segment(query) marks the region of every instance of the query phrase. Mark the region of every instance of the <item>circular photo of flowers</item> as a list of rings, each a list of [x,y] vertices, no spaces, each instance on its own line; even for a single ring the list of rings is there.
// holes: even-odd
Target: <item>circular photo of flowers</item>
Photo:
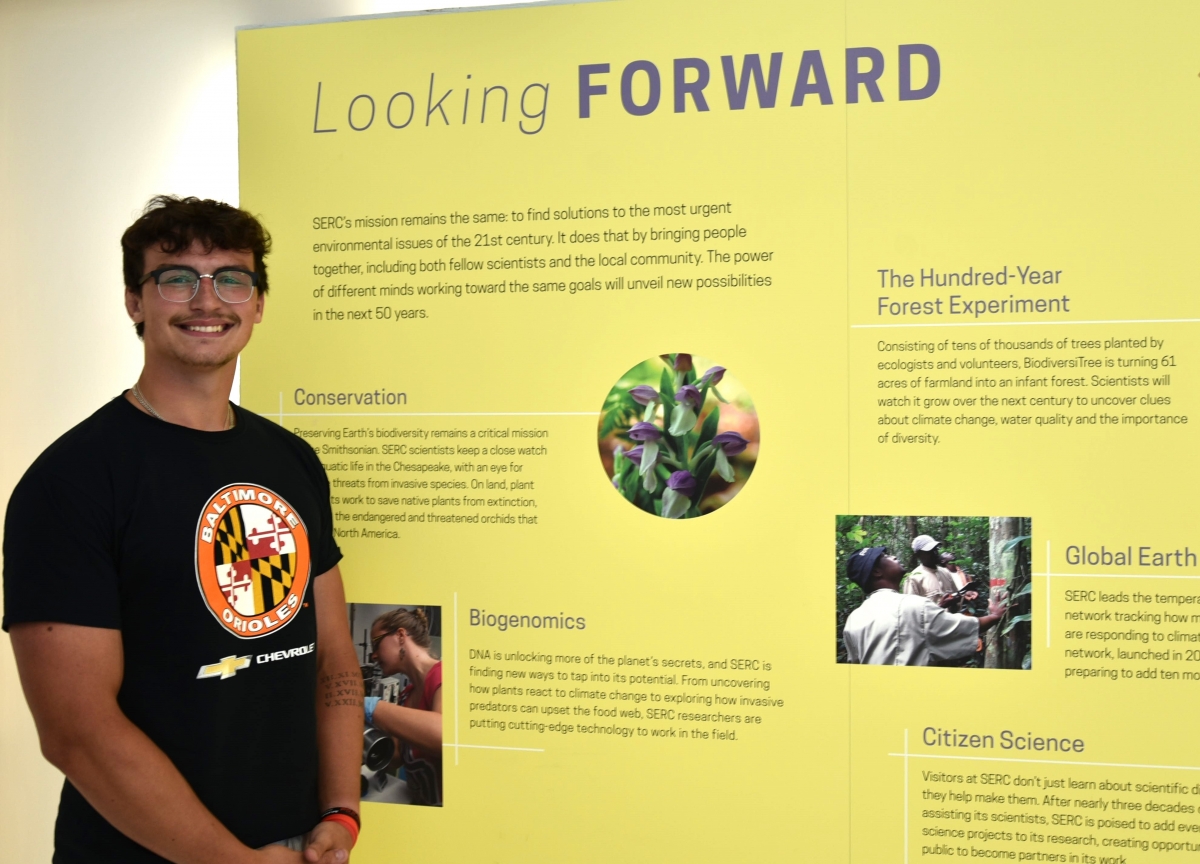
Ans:
[[[753,402],[744,387],[725,368],[708,359],[682,352],[648,359],[628,370],[610,391],[604,403],[598,431],[600,458],[613,486],[627,501],[648,513],[670,519],[696,518],[720,509],[739,493],[754,470],[759,448],[759,423]]]

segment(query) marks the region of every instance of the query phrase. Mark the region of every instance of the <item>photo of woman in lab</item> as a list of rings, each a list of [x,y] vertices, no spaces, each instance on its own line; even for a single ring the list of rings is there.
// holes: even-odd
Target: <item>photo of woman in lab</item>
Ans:
[[[407,788],[402,803],[432,806],[442,806],[442,664],[440,658],[440,607],[428,607],[434,618],[433,628],[426,610],[422,607],[394,608],[375,617],[370,628],[370,660],[378,666],[380,686],[368,686],[363,708],[366,725],[396,740],[396,753],[385,773],[403,781]]]

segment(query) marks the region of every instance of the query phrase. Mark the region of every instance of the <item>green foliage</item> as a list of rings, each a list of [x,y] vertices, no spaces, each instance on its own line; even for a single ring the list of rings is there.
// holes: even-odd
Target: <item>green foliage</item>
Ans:
[[[1032,669],[1032,609],[1031,520],[1023,517],[1020,521],[1020,534],[1005,543],[1001,548],[1001,555],[1015,555],[1013,571],[1007,586],[1007,596],[1008,608],[1005,615],[998,624],[999,634],[998,667]]]
[[[1019,623],[1032,621],[1032,613],[1025,613],[1009,617],[1007,623],[1001,631],[1002,635],[1006,635],[1012,631]]]

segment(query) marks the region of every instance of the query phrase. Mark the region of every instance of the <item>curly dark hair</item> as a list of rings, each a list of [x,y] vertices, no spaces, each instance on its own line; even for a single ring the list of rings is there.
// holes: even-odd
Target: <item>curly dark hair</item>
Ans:
[[[141,216],[123,233],[121,240],[125,286],[131,292],[140,295],[146,249],[157,246],[169,254],[182,253],[198,240],[207,252],[213,249],[252,251],[258,276],[257,290],[266,295],[269,286],[264,258],[270,251],[271,239],[263,225],[251,214],[228,204],[210,199],[159,195],[149,200]],[[137,323],[136,328],[139,337],[143,335],[143,324]]]

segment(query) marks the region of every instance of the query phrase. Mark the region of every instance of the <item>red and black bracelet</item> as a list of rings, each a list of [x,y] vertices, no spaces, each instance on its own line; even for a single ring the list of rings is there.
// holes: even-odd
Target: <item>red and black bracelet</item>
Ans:
[[[352,847],[356,843],[361,827],[361,821],[358,813],[350,808],[334,807],[326,810],[320,814],[319,822],[330,821],[341,824],[351,833]]]

